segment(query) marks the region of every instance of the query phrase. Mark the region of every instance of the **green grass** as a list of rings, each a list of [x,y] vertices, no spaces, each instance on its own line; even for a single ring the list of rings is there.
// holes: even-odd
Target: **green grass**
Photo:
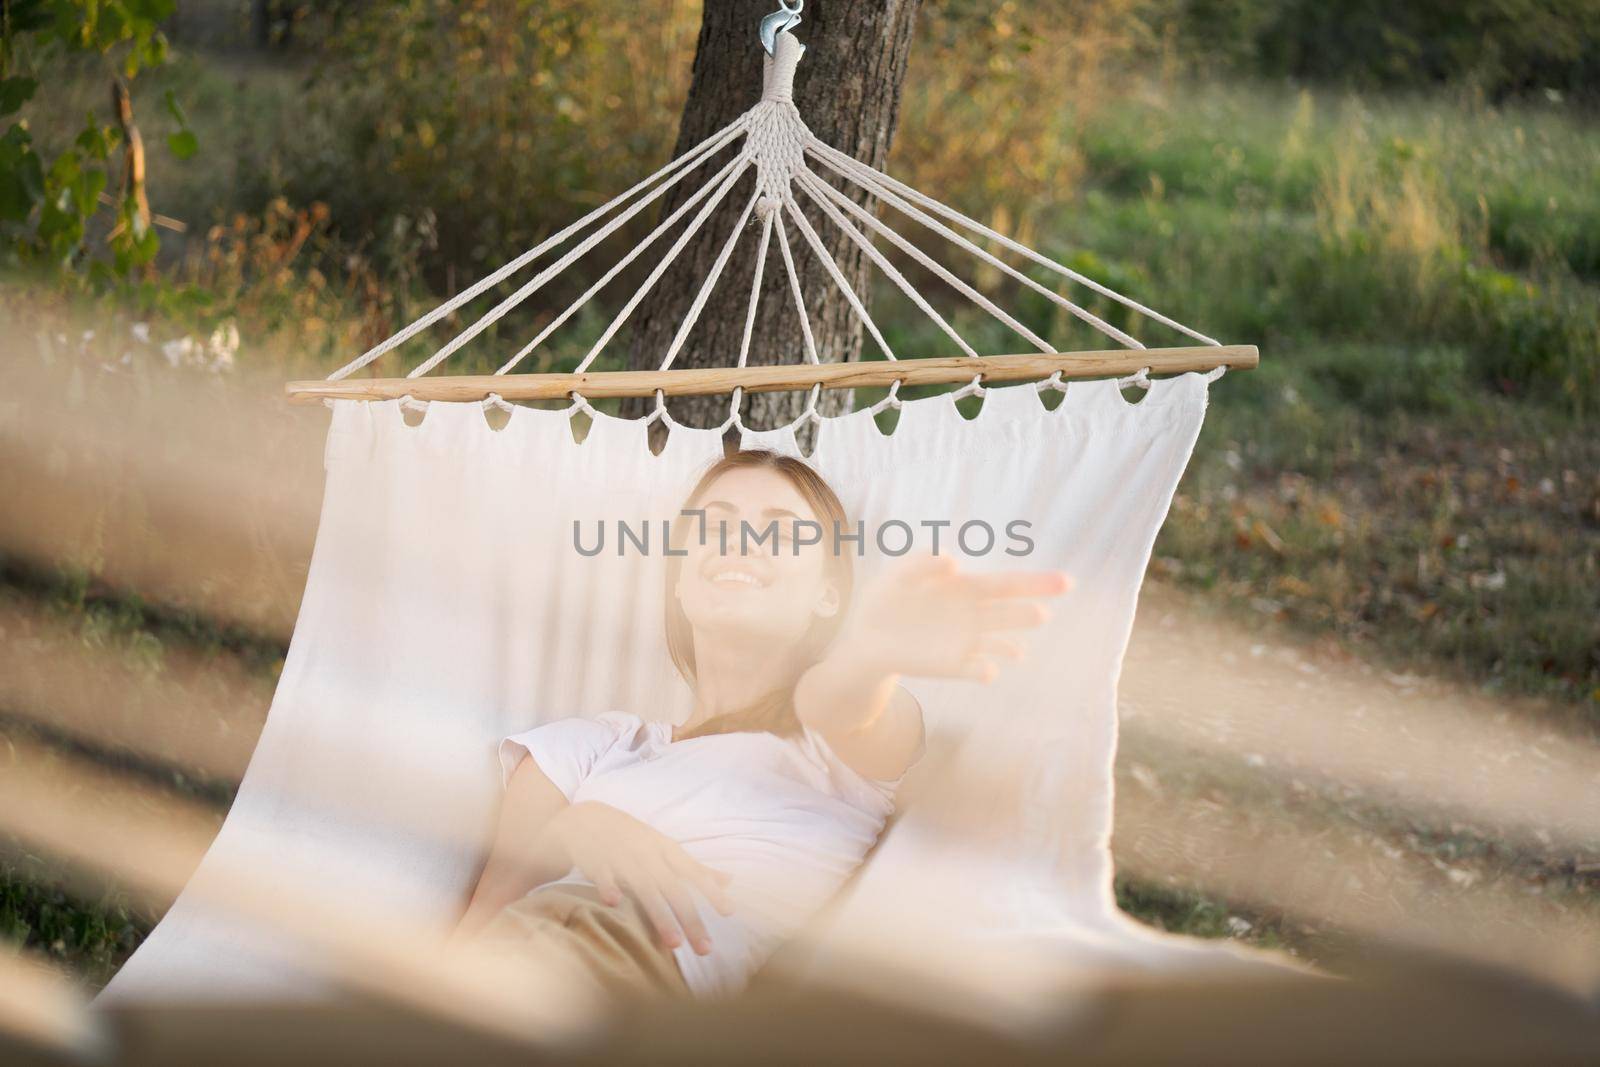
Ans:
[[[67,968],[92,990],[105,984],[150,931],[153,923],[126,905],[114,890],[95,900],[79,899],[57,884],[57,875],[47,862],[29,858],[19,863],[0,862],[0,942],[21,946]]]
[[[1173,887],[1117,876],[1114,887],[1117,904],[1120,910],[1145,924],[1167,932],[1214,940],[1224,939],[1235,940],[1259,949],[1284,951],[1296,955],[1314,954],[1315,940],[1280,916],[1257,913],[1229,907],[1227,903],[1188,888]]]
[[[1156,548],[1155,572],[1218,594],[1242,613],[1357,642],[1365,655],[1404,670],[1419,666],[1473,679],[1502,692],[1534,694],[1556,700],[1569,721],[1600,731],[1600,478],[1600,441],[1585,418],[1460,389],[1432,368],[1461,360],[1456,349],[1424,350],[1413,363],[1374,367],[1391,358],[1390,350],[1344,346],[1284,353],[1255,374],[1226,377],[1214,390],[1210,417]]]
[[[937,76],[908,88],[907,122],[938,128],[905,132],[893,167],[910,181],[1130,294],[1224,339],[1256,341],[1277,351],[1350,342],[1389,346],[1396,366],[1421,349],[1452,346],[1465,357],[1451,382],[1467,392],[1484,388],[1592,414],[1600,397],[1600,167],[1600,126],[1589,113],[1556,105],[1491,109],[1450,95],[1373,97],[1294,91],[1279,85],[1115,81],[1095,85],[1093,99],[1078,101],[1045,84],[1032,115],[1045,121],[998,145],[984,138],[988,101],[964,103]],[[1054,325],[1049,305],[1030,296],[1030,325]],[[1055,161],[1059,180],[1033,173],[1040,159]],[[1154,327],[1139,333],[1153,344],[1176,338]],[[962,145],[971,141],[996,150],[968,158]],[[1094,340],[1082,329],[1056,335],[1078,344]]]
[[[1451,209],[1475,225],[1487,224],[1485,245],[1509,266],[1524,267],[1554,259],[1587,278],[1600,277],[1600,187],[1592,178],[1600,166],[1600,136],[1587,112],[1558,105],[1522,104],[1499,110],[1451,97],[1402,94],[1386,98],[1285,90],[1278,86],[1207,84],[1137,95],[1098,112],[1083,132],[1082,143],[1094,184],[1123,196],[1144,195],[1157,187],[1176,197],[1205,199],[1218,203],[1271,205],[1298,212],[1313,209],[1329,172],[1352,163],[1392,176],[1411,167],[1436,180]]]

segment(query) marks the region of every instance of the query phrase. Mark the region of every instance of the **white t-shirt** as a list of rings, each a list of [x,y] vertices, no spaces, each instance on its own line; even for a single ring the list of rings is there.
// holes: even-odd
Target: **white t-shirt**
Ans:
[[[625,812],[679,843],[693,859],[732,878],[727,890],[735,905],[732,916],[722,916],[695,891],[696,904],[712,940],[712,953],[702,958],[687,943],[674,951],[688,988],[698,996],[737,993],[774,950],[825,904],[860,863],[878,837],[892,809],[896,783],[867,779],[840,760],[821,737],[809,731],[791,740],[768,733],[717,734],[672,742],[670,723],[648,723],[633,715],[609,713],[593,719],[567,718],[504,739],[498,751],[506,781],[526,754],[570,802],[599,801]],[[575,868],[558,883],[593,884]]]

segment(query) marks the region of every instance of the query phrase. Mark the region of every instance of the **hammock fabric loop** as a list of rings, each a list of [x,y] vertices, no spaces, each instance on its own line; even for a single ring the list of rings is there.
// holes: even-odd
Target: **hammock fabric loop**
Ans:
[[[898,396],[899,389],[902,383],[902,379],[895,379],[891,384],[886,395],[869,409],[874,416],[887,408],[898,410],[902,407],[904,402]]]

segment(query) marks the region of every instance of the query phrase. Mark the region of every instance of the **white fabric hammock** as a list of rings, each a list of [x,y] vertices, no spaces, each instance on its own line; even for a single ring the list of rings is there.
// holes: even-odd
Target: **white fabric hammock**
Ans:
[[[591,545],[595,520],[670,518],[700,471],[723,451],[719,430],[676,429],[659,457],[648,452],[644,423],[599,414],[582,444],[574,442],[567,413],[519,407],[498,432],[478,404],[432,403],[419,426],[408,425],[399,402],[337,401],[328,445],[326,498],[301,613],[265,728],[233,809],[201,869],[247,863],[316,873],[315,891],[334,900],[375,899],[445,924],[456,915],[477,869],[484,832],[497,804],[496,741],[552,718],[620,709],[657,719],[683,716],[690,697],[664,650],[661,556],[579,556],[572,544],[575,519]],[[989,389],[978,417],[966,420],[948,394],[906,402],[893,436],[883,435],[867,410],[821,421],[811,461],[870,532],[887,520],[983,520],[999,532],[1014,520],[1028,520],[1036,547],[1025,566],[1068,570],[1078,582],[1056,617],[1030,641],[1036,654],[989,686],[907,679],[928,715],[932,751],[973,768],[1001,767],[1015,777],[994,790],[983,842],[951,842],[952,856],[982,845],[982,864],[963,856],[960,883],[985,909],[967,917],[975,930],[1035,938],[1090,932],[1106,946],[1141,947],[1114,907],[1109,851],[1117,676],[1151,546],[1201,425],[1209,390],[1202,374],[1154,381],[1142,402],[1130,405],[1113,381],[1073,382],[1052,412],[1032,386]],[[202,886],[192,886],[110,985],[109,996],[232,996],[305,991],[316,964],[293,960],[294,930],[261,933],[209,917]],[[859,894],[912,877],[922,883],[944,837],[937,776],[950,770],[933,758],[908,781],[906,813],[867,868]],[[744,434],[744,445],[797,453],[793,430]],[[989,555],[966,561],[974,569],[1017,563]]]
[[[579,444],[568,412],[514,407],[503,429],[489,426],[484,404],[430,401],[420,425],[408,425],[405,401],[333,400],[325,502],[300,617],[264,731],[232,811],[190,887],[107,989],[106,999],[316,995],[322,964],[290,928],[231,923],[206,885],[240,869],[296,872],[297,888],[343,903],[369,900],[441,928],[455,919],[481,863],[499,794],[494,747],[502,736],[557,718],[622,710],[650,718],[682,719],[691,697],[665,652],[660,553],[582,556],[573,548],[573,526],[670,518],[699,473],[722,452],[722,430],[675,426],[659,456],[648,451],[647,424],[592,411],[593,427]],[[1212,373],[1148,380],[1142,403],[1129,403],[1115,380],[1052,382],[1066,397],[1051,411],[1034,385],[987,389],[979,415],[965,419],[952,393],[904,402],[894,434],[882,434],[869,410],[818,420],[812,462],[870,532],[895,519],[926,536],[925,521],[967,522],[1028,522],[1035,550],[1020,565],[1068,570],[1077,584],[1051,622],[1031,640],[1035,655],[991,686],[907,679],[928,715],[930,755],[906,783],[903,814],[814,946],[818,962],[847,958],[889,913],[910,916],[909,886],[927,906],[962,909],[940,936],[1029,949],[1050,967],[1129,961],[1163,967],[1214,956],[1125,920],[1114,904],[1109,844],[1118,674],[1153,541],[1202,425]],[[885,234],[872,217],[800,172],[802,153],[866,185],[891,204],[919,210],[920,195],[807,138],[786,93],[800,49],[783,33],[763,104],[689,157],[701,156],[740,134],[784,148],[794,166],[775,177],[768,165],[745,213],[760,212],[762,242],[776,238],[793,277],[783,215],[806,232],[791,184]],[[795,426],[762,433],[740,427],[744,445],[798,454]],[[438,320],[439,311],[334,375],[341,378]],[[711,183],[713,205],[749,158],[742,154]],[[482,328],[475,325],[412,373],[425,373]],[[973,569],[1001,568],[1018,562],[997,552],[967,559]],[[505,270],[467,291],[457,305],[510,274]],[[1074,305],[1078,316],[1134,341]],[[694,316],[663,360],[670,365]]]

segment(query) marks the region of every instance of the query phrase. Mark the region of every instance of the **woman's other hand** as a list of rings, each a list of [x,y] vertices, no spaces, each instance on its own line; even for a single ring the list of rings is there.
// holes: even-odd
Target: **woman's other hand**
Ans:
[[[730,876],[707,867],[690,857],[681,845],[641,821],[616,808],[598,802],[580,802],[563,809],[546,827],[545,833],[552,846],[595,884],[604,903],[615,906],[622,902],[624,892],[635,894],[665,947],[674,949],[687,942],[698,955],[708,955],[712,948],[710,937],[697,911],[690,889],[698,890],[722,915],[732,914],[733,905],[725,890]]]
[[[835,649],[859,662],[890,675],[963,677],[987,683],[997,676],[1000,660],[1021,660],[1027,652],[1019,634],[1044,624],[1051,616],[1042,600],[1064,594],[1072,585],[1070,577],[1061,571],[1024,571],[977,574],[963,573],[953,557],[925,556],[898,561],[860,591]]]

